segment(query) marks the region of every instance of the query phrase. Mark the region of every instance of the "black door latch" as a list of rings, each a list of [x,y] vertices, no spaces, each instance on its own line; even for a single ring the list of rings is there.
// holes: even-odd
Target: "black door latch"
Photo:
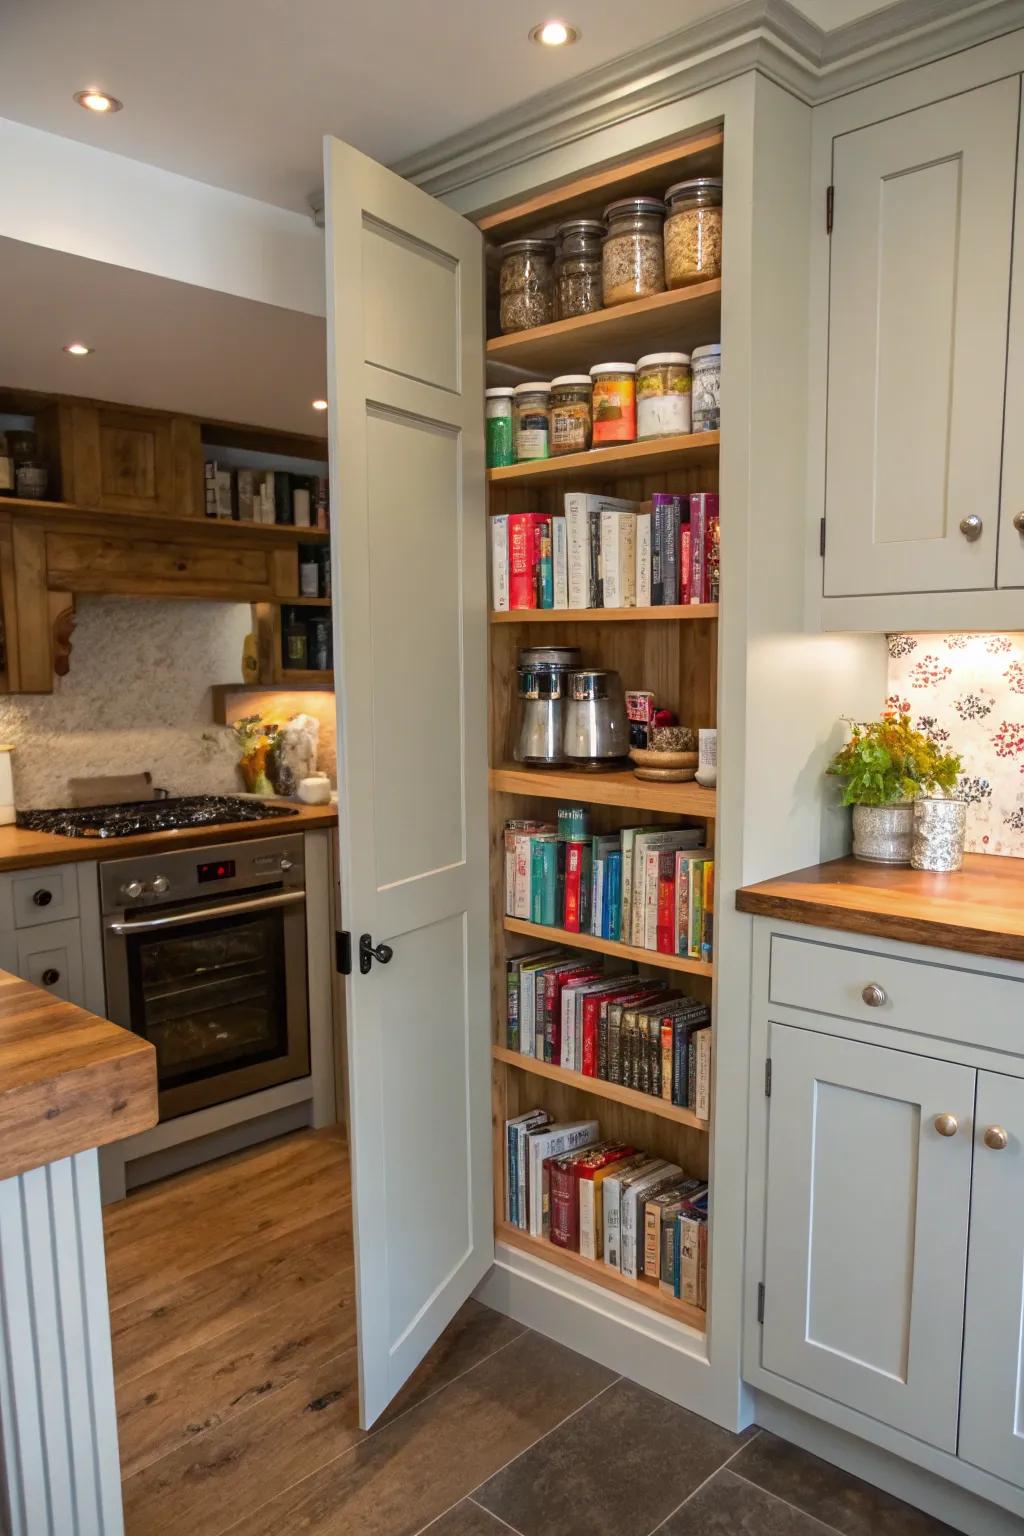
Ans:
[[[393,956],[393,949],[384,942],[374,946],[370,934],[361,934],[359,942],[359,968],[361,974],[369,974],[374,959],[383,964],[389,963]]]

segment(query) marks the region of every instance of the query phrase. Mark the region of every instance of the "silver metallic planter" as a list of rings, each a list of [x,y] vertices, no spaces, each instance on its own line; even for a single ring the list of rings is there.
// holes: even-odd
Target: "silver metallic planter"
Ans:
[[[942,798],[921,798],[915,801],[911,864],[916,871],[951,872],[961,869],[963,863],[966,828],[967,805],[964,801]]]
[[[877,806],[856,804],[853,808],[853,853],[855,857],[865,861],[896,865],[910,865],[914,822],[914,802],[902,802],[894,804]]]

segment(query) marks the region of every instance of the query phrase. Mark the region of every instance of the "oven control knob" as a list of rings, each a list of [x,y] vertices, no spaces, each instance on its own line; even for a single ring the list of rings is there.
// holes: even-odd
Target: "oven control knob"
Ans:
[[[280,866],[281,870],[287,872],[293,868],[293,861],[284,856],[280,860]]]
[[[145,888],[142,882],[138,880],[132,880],[122,887],[122,895],[130,899],[137,899],[143,895]]]
[[[161,895],[167,892],[170,887],[170,880],[165,876],[159,875],[152,881],[149,889],[152,893]]]

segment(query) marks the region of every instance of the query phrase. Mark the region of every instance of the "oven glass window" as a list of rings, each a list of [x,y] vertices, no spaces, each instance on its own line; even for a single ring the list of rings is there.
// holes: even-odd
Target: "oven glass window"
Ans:
[[[280,912],[273,912],[221,917],[165,932],[140,934],[127,939],[132,1027],[155,1045],[160,1090],[202,1080],[230,1070],[288,1054],[283,918]]]

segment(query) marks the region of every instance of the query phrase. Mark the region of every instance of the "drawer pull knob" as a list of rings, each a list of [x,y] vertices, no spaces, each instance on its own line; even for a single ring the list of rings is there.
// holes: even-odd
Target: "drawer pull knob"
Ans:
[[[1020,511],[1013,517],[1013,526],[1019,534],[1024,534],[1024,511]]]
[[[937,1116],[934,1121],[934,1126],[939,1135],[948,1138],[956,1135],[959,1128],[958,1119],[954,1114],[944,1113]]]
[[[46,969],[42,974],[42,982],[48,987],[56,985],[60,978],[60,970],[51,967]]]
[[[870,983],[863,988],[862,995],[863,1002],[870,1007],[879,1007],[887,1003],[887,995],[883,987],[875,983]]]
[[[981,536],[983,529],[983,523],[981,518],[974,513],[960,520],[959,528],[962,535],[969,541],[975,541]]]
[[[53,892],[45,888],[42,888],[34,892],[32,899],[33,903],[39,907],[46,907],[53,901]]]
[[[994,1125],[986,1129],[983,1137],[984,1143],[989,1149],[997,1151],[1007,1149],[1009,1138],[1007,1131],[1000,1126]]]

